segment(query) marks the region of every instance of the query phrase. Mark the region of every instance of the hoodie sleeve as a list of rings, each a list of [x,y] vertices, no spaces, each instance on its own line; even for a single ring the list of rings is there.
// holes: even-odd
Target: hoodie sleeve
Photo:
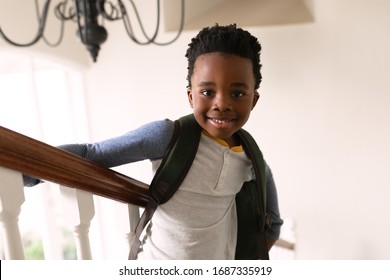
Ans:
[[[174,130],[174,123],[169,120],[163,120],[161,121],[157,121],[144,125],[123,135],[99,142],[88,144],[71,144],[58,146],[62,149],[107,167],[112,167],[147,159],[152,160],[159,159],[163,157],[168,146]]]
[[[273,177],[272,172],[268,165],[266,163],[266,174],[267,196],[267,200],[266,209],[267,213],[271,216],[272,221],[271,226],[266,232],[267,237],[273,240],[279,239],[280,232],[283,221],[280,216],[278,201],[277,191]]]
[[[94,143],[72,144],[60,145],[58,148],[99,164],[108,168],[143,160],[147,159],[152,160],[161,159],[165,154],[174,130],[174,122],[170,120],[166,119],[146,124],[134,130],[128,132],[120,136]],[[25,186],[33,186],[41,182],[40,180],[24,175],[23,178]]]

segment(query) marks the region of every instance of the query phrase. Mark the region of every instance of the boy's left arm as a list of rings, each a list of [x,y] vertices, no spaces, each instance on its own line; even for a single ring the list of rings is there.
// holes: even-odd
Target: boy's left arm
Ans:
[[[277,192],[275,184],[273,177],[272,172],[268,165],[266,163],[266,178],[267,196],[266,211],[271,218],[271,225],[266,231],[267,244],[269,251],[278,239],[279,239],[280,231],[283,221],[280,216]]]

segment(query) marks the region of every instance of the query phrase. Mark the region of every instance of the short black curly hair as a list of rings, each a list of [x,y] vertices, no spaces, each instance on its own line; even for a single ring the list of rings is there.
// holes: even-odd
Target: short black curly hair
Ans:
[[[225,26],[220,26],[216,23],[213,27],[204,27],[191,41],[185,55],[188,61],[188,72],[187,77],[188,83],[188,87],[191,87],[191,79],[194,69],[194,65],[197,57],[204,54],[217,52],[237,55],[241,57],[250,59],[252,61],[254,77],[255,77],[255,90],[259,88],[262,78],[260,70],[262,65],[260,63],[260,56],[261,46],[257,38],[250,34],[249,32],[237,27],[236,24],[233,24]]]

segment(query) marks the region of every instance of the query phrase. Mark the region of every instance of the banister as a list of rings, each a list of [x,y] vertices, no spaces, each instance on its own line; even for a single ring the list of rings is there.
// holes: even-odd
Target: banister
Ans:
[[[133,204],[141,207],[145,207],[149,200],[148,195],[148,185],[142,182],[112,170],[70,153],[0,126],[0,166],[15,170],[27,175],[60,184],[61,185],[79,189],[101,196],[121,202]],[[294,244],[279,238],[275,245],[287,249],[294,250]]]
[[[145,207],[148,201],[148,185],[139,181],[75,155],[0,126],[0,166],[16,170],[29,176],[53,182],[58,184],[83,190],[94,194],[125,203],[130,203],[138,206]]]

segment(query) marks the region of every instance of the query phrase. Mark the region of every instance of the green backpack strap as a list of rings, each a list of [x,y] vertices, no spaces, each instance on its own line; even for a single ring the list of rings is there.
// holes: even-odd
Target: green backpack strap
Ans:
[[[256,179],[255,181],[245,182],[241,190],[236,196],[236,204],[238,223],[238,230],[236,252],[235,259],[269,259],[268,250],[265,234],[266,227],[270,225],[270,221],[269,217],[266,213],[266,185],[265,164],[262,153],[251,135],[242,128],[237,133],[245,151],[252,162],[254,168]]]
[[[154,177],[151,183],[150,189],[150,193],[152,197],[161,204],[167,202],[173,195],[182,183],[188,172],[196,155],[201,135],[201,128],[196,121],[192,113],[175,121],[175,129],[174,134],[171,140],[170,147]]]
[[[145,227],[149,222],[158,206],[168,201],[178,189],[188,172],[196,155],[201,135],[201,128],[197,123],[193,115],[194,114],[190,114],[175,121],[175,129],[166,153],[150,185],[149,191],[150,199],[136,227],[134,240],[131,247],[129,255],[129,260],[136,260],[139,248],[141,245],[140,237]]]

